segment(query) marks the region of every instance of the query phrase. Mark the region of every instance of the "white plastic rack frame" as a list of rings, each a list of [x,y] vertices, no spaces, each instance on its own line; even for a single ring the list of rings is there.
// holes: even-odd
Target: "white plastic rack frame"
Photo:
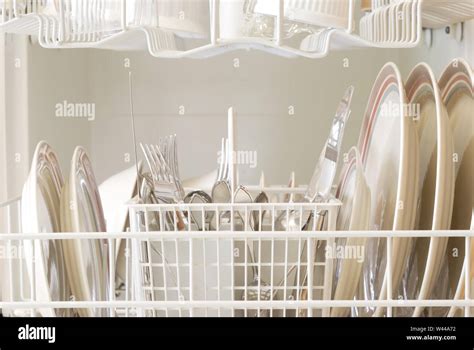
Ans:
[[[0,234],[0,240],[7,252],[20,250],[27,240],[97,239],[107,243],[106,248],[109,265],[108,281],[116,281],[115,261],[117,240],[124,246],[125,268],[122,284],[111,288],[106,300],[42,300],[37,296],[34,278],[29,284],[21,281],[29,280],[21,258],[4,256],[2,262],[7,275],[4,279],[10,297],[0,302],[3,314],[13,316],[35,316],[42,309],[105,309],[110,317],[223,316],[260,317],[291,317],[330,316],[332,308],[349,308],[386,307],[386,316],[392,317],[398,308],[423,307],[427,308],[456,307],[466,317],[472,316],[474,306],[471,291],[469,264],[472,253],[469,249],[465,249],[465,297],[457,300],[422,299],[414,300],[400,300],[391,293],[392,239],[399,237],[464,237],[466,247],[470,247],[473,231],[372,231],[364,232],[334,231],[339,203],[277,203],[255,204],[168,204],[164,205],[134,204],[129,205],[131,232],[47,233],[22,234],[20,224],[20,198],[0,205],[1,210],[8,214],[7,234]],[[332,300],[335,259],[325,253],[338,239],[363,236],[380,237],[386,240],[388,279],[388,296],[381,300]],[[307,212],[327,214],[327,230],[317,231],[314,226],[308,230],[299,229],[297,225],[286,231],[278,231],[275,223],[280,217],[286,220],[293,215],[300,220]],[[198,228],[189,217],[206,219],[211,214],[222,219],[211,231],[209,225]],[[267,218],[259,226],[260,232],[250,229],[247,219],[252,215],[267,212]],[[302,189],[290,189],[291,193],[299,193]],[[271,193],[275,188],[265,188]]]
[[[277,0],[276,12],[274,18],[275,29],[273,38],[243,37],[229,39],[220,37],[220,0],[209,0],[210,18],[208,39],[198,40],[187,38],[177,38],[181,33],[160,27],[158,13],[151,11],[147,16],[157,15],[144,24],[129,22],[130,11],[125,0],[111,0],[93,1],[82,13],[83,19],[71,18],[71,0],[62,0],[58,2],[58,8],[47,13],[42,13],[40,4],[48,0],[13,0],[0,2],[0,31],[36,35],[40,44],[47,48],[78,48],[82,47],[125,50],[147,49],[153,57],[178,58],[183,57],[204,58],[239,49],[257,49],[267,51],[280,56],[318,58],[326,56],[329,51],[365,47],[403,48],[416,46],[422,40],[422,26],[439,27],[474,17],[474,4],[468,0],[445,1],[439,0],[404,0],[392,1],[386,5],[376,7],[361,19],[359,35],[352,33],[354,18],[354,0],[347,0],[348,5],[346,27],[335,21],[333,25],[328,23],[317,32],[306,36],[297,48],[284,44],[283,26],[288,17],[286,9],[287,1]],[[19,11],[15,5],[20,2],[30,4]],[[147,0],[156,11],[156,0]],[[324,2],[329,0],[309,0],[305,3]]]

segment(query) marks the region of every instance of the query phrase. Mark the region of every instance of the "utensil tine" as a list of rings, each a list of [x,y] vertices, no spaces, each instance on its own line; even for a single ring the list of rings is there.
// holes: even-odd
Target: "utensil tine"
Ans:
[[[179,181],[180,181],[179,165],[178,158],[178,154],[177,137],[175,133],[173,140],[173,144],[174,160],[174,164],[176,176]]]
[[[173,135],[172,136],[172,143],[171,147],[172,151],[172,158],[173,166],[172,170],[174,175],[174,178],[177,184],[181,198],[181,200],[184,198],[185,194],[184,188],[183,188],[180,176],[179,169],[178,152],[177,139],[177,135],[175,134]]]
[[[163,163],[164,171],[165,172],[168,179],[168,181],[175,183],[176,183],[175,178],[173,177],[171,169],[169,163],[164,157],[163,153],[159,148],[159,147],[155,145],[156,148],[159,156]]]
[[[162,176],[163,181],[167,181],[170,182],[169,173],[168,169],[167,168],[166,161],[163,156],[158,146],[156,145],[151,145],[158,162],[160,166],[160,172]]]
[[[171,158],[172,152],[171,146],[172,142],[172,136],[167,136],[164,141],[165,149],[161,151],[167,163],[170,167],[171,170],[171,168],[172,156]]]
[[[140,142],[140,146],[147,162],[149,168],[154,178],[158,178],[158,176],[156,172],[156,168],[154,163],[152,160],[151,156],[148,151],[146,147],[141,143]]]
[[[156,171],[158,176],[157,177],[158,182],[163,180],[162,167],[160,161],[157,156],[155,150],[154,151],[153,145],[148,145],[147,143],[146,147],[152,158],[154,162]]]
[[[172,173],[174,180],[178,182],[179,177],[176,170],[176,149],[176,143],[175,136],[170,134],[169,139],[169,145],[168,143],[169,152],[168,150],[169,156],[169,160],[168,164]]]

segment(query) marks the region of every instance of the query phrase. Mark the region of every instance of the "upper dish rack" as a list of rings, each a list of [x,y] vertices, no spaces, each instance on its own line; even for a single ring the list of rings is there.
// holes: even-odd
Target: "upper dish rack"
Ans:
[[[38,35],[39,44],[47,48],[97,48],[123,50],[148,50],[152,56],[163,58],[178,58],[182,57],[203,58],[234,50],[254,48],[287,57],[322,58],[332,50],[366,47],[402,48],[416,46],[421,40],[423,27],[435,28],[474,17],[474,5],[471,1],[411,0],[384,1],[382,6],[374,6],[371,12],[362,17],[360,24],[360,35],[353,34],[355,0],[307,0],[303,1],[283,0],[266,1],[220,0],[199,1],[181,0],[173,3],[157,0],[138,0],[133,2],[124,0],[78,1],[64,0],[58,1],[42,0],[0,1],[0,31],[34,35]],[[255,21],[257,30],[248,30],[244,33],[230,32],[228,26],[244,19],[234,15],[245,11],[245,6],[252,8],[241,17],[247,20]],[[295,47],[286,43],[295,33],[307,35]]]

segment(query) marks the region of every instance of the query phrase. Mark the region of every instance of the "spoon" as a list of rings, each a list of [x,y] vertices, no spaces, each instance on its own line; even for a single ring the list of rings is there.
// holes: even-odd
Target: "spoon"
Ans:
[[[216,182],[212,189],[211,194],[211,199],[212,203],[231,203],[231,191],[229,183],[225,180],[221,180]],[[218,222],[220,222],[222,218],[229,217],[229,211],[222,211],[216,215],[212,214],[209,219],[211,223],[211,229],[216,231]]]
[[[266,211],[265,210],[261,211],[262,210],[258,211],[256,210],[252,212],[253,226],[253,231],[257,231],[261,230],[261,225],[263,225],[263,219],[266,213]],[[269,199],[265,192],[264,193],[263,191],[259,193],[255,199],[254,203],[269,203]]]
[[[204,217],[201,215],[202,211],[189,211],[189,219],[190,223],[194,222],[197,226],[198,230],[202,230],[208,222],[211,216],[212,212],[204,211]],[[184,203],[212,203],[211,197],[205,192],[200,190],[196,190],[189,193],[184,197]]]

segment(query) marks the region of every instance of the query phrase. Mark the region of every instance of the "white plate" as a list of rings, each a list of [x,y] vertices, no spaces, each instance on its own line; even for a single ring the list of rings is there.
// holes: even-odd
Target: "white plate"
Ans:
[[[81,147],[77,147],[72,158],[70,176],[65,185],[61,199],[62,229],[67,232],[106,232],[105,222],[99,194],[90,162],[85,150]],[[66,240],[65,244],[66,248],[66,264],[72,290],[75,300],[97,301],[106,300],[107,294],[107,262],[102,240]],[[79,316],[105,316],[106,312],[102,309],[78,309]]]
[[[420,230],[444,230],[450,228],[451,218],[453,208],[454,190],[454,164],[452,160],[453,150],[453,142],[447,112],[442,102],[437,83],[433,73],[428,65],[420,63],[411,71],[405,87],[410,106],[419,106],[419,113],[416,122],[420,146],[419,191],[416,228]],[[416,250],[418,266],[418,271],[423,273],[420,278],[421,283],[417,299],[429,299],[441,269],[448,239],[437,237],[430,238],[418,238],[416,244]],[[416,307],[413,316],[420,316],[423,308]]]
[[[474,181],[474,95],[473,91],[474,79],[472,70],[468,63],[462,59],[455,59],[446,67],[439,80],[440,93],[447,110],[454,141],[454,151],[458,160],[454,163],[456,177],[454,201],[454,206],[451,225],[451,230],[474,230]],[[449,238],[447,254],[449,263],[450,290],[454,292],[454,299],[464,298],[465,274],[465,265],[464,260],[465,242],[464,238]],[[471,254],[471,274],[474,279],[474,256]],[[453,316],[458,308],[452,307],[449,314]],[[459,253],[455,258],[451,252],[457,248]],[[471,251],[474,251],[474,242],[472,242]]]
[[[339,211],[336,227],[338,231],[366,231],[369,227],[370,203],[370,190],[367,185],[359,153],[355,146],[348,153],[347,163],[341,177],[336,195],[337,198],[342,202],[342,206]],[[352,238],[336,240],[336,249],[344,247],[349,247],[351,252],[360,252],[363,256],[345,256],[337,263],[337,271],[338,279],[334,294],[334,300],[352,300],[356,293],[359,283],[362,270],[365,253],[365,248],[366,238],[359,237]],[[333,308],[331,311],[331,317],[341,317],[348,316],[350,308]]]
[[[392,63],[387,63],[380,72],[374,84],[368,103],[359,139],[359,148],[367,182],[371,192],[371,207],[369,225],[369,230],[402,230],[413,229],[415,222],[415,212],[417,187],[418,167],[418,142],[414,121],[405,116],[406,97],[401,77],[398,68]],[[387,291],[386,282],[386,240],[375,239],[368,239],[366,259],[364,265],[364,294],[361,298],[372,299],[385,299]],[[392,246],[392,288],[397,291],[401,278],[403,267],[408,256],[411,239],[407,238],[394,238]],[[381,316],[384,308],[379,307],[375,311],[374,315]],[[370,315],[372,310],[366,310]]]
[[[56,155],[52,149],[46,142],[42,141],[38,144],[33,157],[30,173],[24,187],[22,195],[22,233],[60,232],[60,196],[63,183],[62,175]],[[35,297],[36,301],[44,302],[55,301],[69,301],[69,287],[64,264],[64,256],[61,241],[25,241],[24,246],[30,279],[32,282],[34,273]],[[40,308],[38,312],[44,317],[65,316],[69,313],[63,309]],[[33,265],[33,258],[36,263]]]

